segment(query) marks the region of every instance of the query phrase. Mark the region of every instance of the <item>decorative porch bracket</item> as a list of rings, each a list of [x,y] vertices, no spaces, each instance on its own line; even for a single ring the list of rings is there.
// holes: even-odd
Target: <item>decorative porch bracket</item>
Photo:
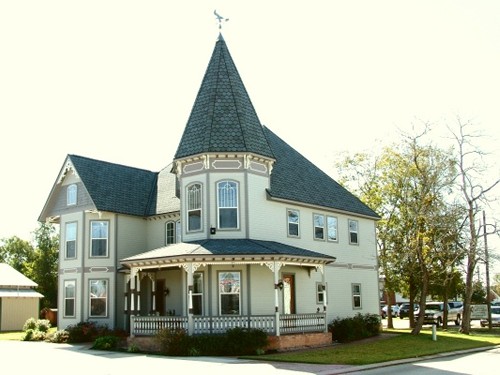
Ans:
[[[196,270],[201,266],[201,263],[184,263],[180,265],[187,273],[187,289],[188,293],[187,297],[188,307],[188,335],[194,335],[194,325],[193,304],[193,300],[192,296],[193,290],[193,275]]]
[[[275,299],[275,330],[276,330],[275,334],[276,336],[280,336],[280,326],[279,321],[280,323],[279,302],[278,286],[279,280],[279,272],[283,264],[282,262],[278,262],[274,261],[275,262],[267,262],[265,263],[268,268],[274,273],[274,277]]]

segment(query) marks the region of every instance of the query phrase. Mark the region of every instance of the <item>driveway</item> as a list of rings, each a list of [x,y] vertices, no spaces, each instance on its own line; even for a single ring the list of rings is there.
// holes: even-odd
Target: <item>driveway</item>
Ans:
[[[18,374],[39,374],[37,373],[84,375],[114,375],[152,373],[217,374],[260,375],[277,374],[281,375],[326,374],[338,373],[353,366],[335,365],[311,365],[273,362],[269,363],[231,358],[207,357],[171,357],[91,350],[88,346],[82,345],[58,344],[40,342],[0,341],[0,372],[7,375],[6,369]]]

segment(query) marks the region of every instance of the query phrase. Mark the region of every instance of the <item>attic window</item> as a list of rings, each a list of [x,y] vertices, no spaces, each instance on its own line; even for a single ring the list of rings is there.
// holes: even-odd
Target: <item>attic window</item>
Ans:
[[[67,187],[67,205],[76,205],[77,201],[77,186],[76,184],[72,184]]]

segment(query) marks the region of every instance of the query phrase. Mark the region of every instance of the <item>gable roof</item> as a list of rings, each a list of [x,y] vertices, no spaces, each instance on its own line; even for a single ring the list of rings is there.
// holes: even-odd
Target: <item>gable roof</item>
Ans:
[[[379,215],[333,179],[285,142],[270,130],[264,126],[265,134],[275,156],[276,160],[272,170],[270,188],[267,192],[271,197],[325,207],[378,219]]]
[[[181,158],[202,153],[217,152],[249,152],[272,158],[273,154],[267,142],[260,122],[224,40],[221,34],[217,41],[195,101],[189,118],[175,155],[175,159]]]
[[[107,162],[76,155],[67,155],[92,199],[97,210],[114,212],[140,216],[144,216],[150,214],[151,208],[154,204],[154,200],[156,187],[157,173],[145,170]]]
[[[39,285],[15,269],[7,263],[0,263],[0,288],[15,288],[19,287],[24,288],[29,288],[38,286]]]

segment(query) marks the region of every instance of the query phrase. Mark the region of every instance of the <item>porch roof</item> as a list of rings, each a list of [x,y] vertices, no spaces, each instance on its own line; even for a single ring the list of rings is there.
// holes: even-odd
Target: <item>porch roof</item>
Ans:
[[[130,267],[152,268],[178,264],[192,261],[205,263],[218,262],[229,262],[256,263],[274,261],[314,266],[327,264],[336,261],[335,257],[277,242],[248,239],[209,239],[175,244],[159,248],[120,260],[122,265]]]

